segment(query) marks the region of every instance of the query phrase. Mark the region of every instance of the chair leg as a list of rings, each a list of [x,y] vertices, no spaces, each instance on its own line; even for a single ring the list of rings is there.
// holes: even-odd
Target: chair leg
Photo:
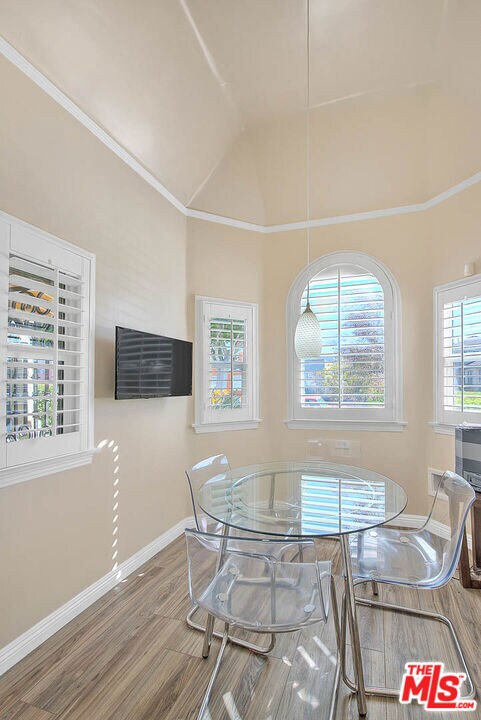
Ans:
[[[417,617],[422,617],[440,622],[448,627],[458,658],[462,667],[462,671],[466,676],[465,682],[467,690],[467,694],[458,698],[461,700],[470,700],[474,698],[476,694],[474,685],[458,636],[452,623],[446,616],[436,613],[415,609],[400,605],[356,597],[356,604],[380,609],[386,611],[398,612]],[[384,697],[399,697],[399,688],[394,689],[375,687],[366,687],[366,694]],[[356,690],[356,685],[347,675],[345,667],[345,662],[341,662],[344,680],[351,690]],[[345,657],[345,633],[342,639],[341,656]],[[343,615],[345,612],[345,599],[343,596]]]
[[[353,692],[357,692],[357,686],[349,677],[347,673],[346,662],[347,625],[347,609],[345,592],[343,593],[341,607],[340,645],[340,662],[341,674],[344,684]]]
[[[203,658],[207,659],[209,655],[213,635],[214,623],[215,619],[214,616],[209,614],[207,620],[206,628],[205,630],[203,647],[202,654]]]
[[[339,687],[341,672],[341,633],[336,592],[334,578],[331,576],[330,588],[332,609],[334,622],[336,642],[336,668],[328,716],[328,720],[333,720],[336,716]]]
[[[197,720],[202,720],[208,705],[213,686],[219,670],[221,663],[229,638],[229,626],[226,622],[224,631],[222,635],[222,642],[217,656],[215,665],[213,670],[205,693],[202,702],[197,718]]]
[[[271,634],[268,646],[261,646],[231,635],[229,637],[229,642],[249,650],[257,654],[267,654],[271,652],[275,646],[276,638],[275,634]],[[199,610],[198,606],[194,606],[187,615],[186,620],[188,626],[197,631],[205,633],[206,631],[206,626],[194,620],[194,616]],[[223,633],[213,629],[212,636],[222,639],[223,637]]]

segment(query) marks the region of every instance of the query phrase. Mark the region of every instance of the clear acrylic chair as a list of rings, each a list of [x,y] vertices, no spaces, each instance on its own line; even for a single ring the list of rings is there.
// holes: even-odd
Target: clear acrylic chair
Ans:
[[[230,470],[230,464],[225,454],[219,454],[200,461],[192,467],[185,471],[189,486],[196,529],[202,532],[220,535],[226,530],[225,526],[212,518],[202,511],[199,502],[199,497],[202,487],[208,482],[215,482],[221,493],[223,487],[222,483],[225,479],[225,489],[231,484],[227,474]],[[275,639],[271,634],[269,646],[259,646],[241,638],[231,638],[231,641],[258,653],[264,654],[272,650]],[[288,544],[281,542],[272,548],[285,560],[288,552],[293,556],[296,552],[302,554],[302,547],[297,543],[293,546],[291,540]],[[207,631],[207,626],[194,619],[198,612],[198,607],[194,606],[188,614],[186,620],[190,628],[203,632]],[[234,537],[254,539],[252,535],[240,529],[233,529],[228,531],[231,537],[231,548]],[[222,633],[216,630],[213,634],[222,639]],[[255,542],[262,543],[262,535],[255,539]]]
[[[285,544],[284,539],[266,539],[261,541],[245,538],[222,536],[186,529],[189,593],[193,604],[224,623],[221,646],[216,661],[197,719],[203,718],[227,643],[233,640],[230,629],[239,628],[247,632],[273,634],[296,631],[308,625],[326,621],[332,606],[337,638],[339,633],[335,587],[331,577],[331,561],[317,562],[313,540],[300,541],[303,547],[302,560],[284,562],[279,559],[279,544]],[[335,686],[331,701],[331,716],[334,714],[339,674],[336,669]],[[204,642],[204,658],[209,655],[210,641],[207,648]],[[294,546],[298,548],[299,542],[294,542]]]
[[[424,524],[419,529],[398,529],[386,526],[354,534],[350,538],[350,550],[353,574],[357,584],[371,582],[413,587],[421,589],[435,589],[447,584],[452,577],[458,564],[466,519],[475,495],[470,485],[459,475],[448,471],[443,476],[438,486],[430,512]],[[459,640],[451,621],[443,615],[373,600],[357,598],[355,603],[437,621],[443,623],[449,630],[458,657],[466,676],[465,685],[467,693],[463,698],[472,699],[475,693],[473,684]],[[344,680],[352,690],[356,690],[355,684],[346,676],[345,663],[346,628],[345,601],[343,597],[341,632],[341,663]],[[373,695],[398,697],[399,689],[367,687],[366,692]],[[447,497],[448,527],[435,520],[438,510],[444,502]]]
[[[185,472],[188,482],[191,497],[195,523],[196,528],[200,531],[218,534],[223,532],[223,525],[212,519],[201,510],[199,503],[199,495],[202,488],[207,482],[215,480],[222,488],[222,481],[227,479],[227,474],[230,470],[230,464],[225,454],[219,454],[202,460],[187,470]]]

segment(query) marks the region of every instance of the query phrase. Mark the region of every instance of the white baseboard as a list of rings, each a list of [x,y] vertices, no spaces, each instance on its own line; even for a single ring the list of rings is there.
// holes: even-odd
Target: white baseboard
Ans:
[[[0,675],[3,674],[91,605],[160,551],[182,534],[185,527],[191,527],[195,524],[193,517],[187,517],[169,529],[153,541],[90,586],[7,645],[0,649]]]
[[[153,541],[97,581],[0,650],[0,676],[44,642],[119,583],[182,534],[185,527],[194,527],[194,517],[187,517],[169,529]],[[394,520],[393,524],[402,527],[420,527],[425,520],[425,516],[407,514],[403,514]],[[440,536],[449,538],[449,529],[447,525],[434,521],[437,530]]]

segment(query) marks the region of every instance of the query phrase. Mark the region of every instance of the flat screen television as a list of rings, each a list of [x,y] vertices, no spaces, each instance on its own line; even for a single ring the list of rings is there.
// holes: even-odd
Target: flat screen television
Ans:
[[[115,400],[177,396],[187,396],[192,394],[192,343],[168,337],[161,336],[117,326],[116,331],[116,349]]]

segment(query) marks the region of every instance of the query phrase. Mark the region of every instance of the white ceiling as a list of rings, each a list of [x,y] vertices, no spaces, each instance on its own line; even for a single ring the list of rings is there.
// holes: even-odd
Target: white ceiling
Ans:
[[[439,65],[439,54],[447,3],[439,0],[311,0],[311,107],[360,94],[424,83],[434,79]],[[306,105],[306,0],[222,0],[185,0],[198,30],[229,87],[244,120],[248,123],[297,111]]]
[[[258,125],[303,111],[306,100],[306,0],[67,0],[0,0],[0,28],[3,36],[121,144],[186,205],[200,193],[235,142]],[[450,34],[457,16],[466,16],[467,5],[475,7],[477,0],[311,0],[311,107],[329,105],[347,98],[400,90],[434,81],[443,73],[457,47]]]

